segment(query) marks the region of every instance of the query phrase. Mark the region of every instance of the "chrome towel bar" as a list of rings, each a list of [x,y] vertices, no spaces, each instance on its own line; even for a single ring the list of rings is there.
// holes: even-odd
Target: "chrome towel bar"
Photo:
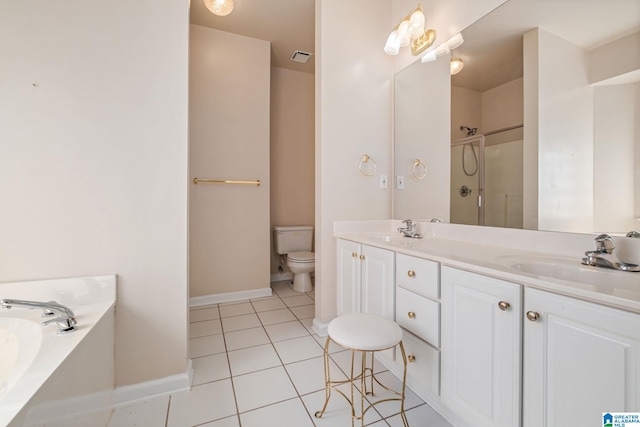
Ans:
[[[237,180],[222,180],[204,179],[200,179],[196,177],[197,178],[193,178],[193,182],[194,184],[205,183],[209,183],[232,184],[240,184],[253,185],[260,186],[260,180],[251,181]]]

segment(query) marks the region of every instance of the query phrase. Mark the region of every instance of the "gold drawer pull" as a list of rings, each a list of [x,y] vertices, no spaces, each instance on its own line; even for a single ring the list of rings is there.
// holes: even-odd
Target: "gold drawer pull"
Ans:
[[[365,256],[364,255],[360,255],[359,259],[360,257],[360,260],[364,260],[365,258]]]
[[[359,255],[355,252],[353,252],[352,254],[352,258],[353,256],[354,258],[358,256]]]
[[[413,363],[416,359],[417,358],[413,355],[409,355],[407,359],[408,359],[409,363]]]
[[[415,277],[416,274],[415,271],[411,270],[409,270],[407,274],[409,275],[407,276],[411,278]]]
[[[499,306],[500,310],[505,311],[509,309],[510,307],[510,303],[505,301],[501,301],[498,304],[498,308]]]
[[[415,312],[410,312],[412,311],[408,312],[408,316],[410,319],[414,319],[416,316]]]
[[[533,322],[537,321],[540,317],[539,313],[532,311],[528,311],[526,314],[527,319]]]

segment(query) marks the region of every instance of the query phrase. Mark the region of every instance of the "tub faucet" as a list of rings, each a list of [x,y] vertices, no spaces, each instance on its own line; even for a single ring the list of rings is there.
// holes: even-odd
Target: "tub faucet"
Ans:
[[[406,225],[406,227],[397,229],[404,237],[417,238],[422,238],[422,235],[416,232],[416,224],[410,219],[409,219],[401,221]]]
[[[0,302],[0,307],[7,309],[11,309],[13,307],[19,307],[31,309],[42,309],[43,311],[42,317],[50,318],[41,323],[43,327],[55,322],[59,327],[58,334],[62,334],[72,332],[76,329],[76,321],[74,312],[67,307],[54,301],[44,302],[22,300],[2,299]]]

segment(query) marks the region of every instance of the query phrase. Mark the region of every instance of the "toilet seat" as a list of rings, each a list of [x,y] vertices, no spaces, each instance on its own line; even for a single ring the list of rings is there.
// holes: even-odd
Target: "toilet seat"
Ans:
[[[313,263],[315,260],[315,253],[308,251],[298,251],[287,254],[287,260],[298,263]]]

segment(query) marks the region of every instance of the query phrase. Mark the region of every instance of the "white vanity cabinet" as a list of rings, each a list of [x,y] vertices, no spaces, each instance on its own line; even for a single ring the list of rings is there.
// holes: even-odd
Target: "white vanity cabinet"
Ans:
[[[358,312],[377,314],[391,319],[395,319],[395,292],[394,279],[395,253],[392,251],[362,244],[339,238],[337,243],[338,263],[338,281],[337,286],[338,298],[338,305],[337,310],[339,315]]]
[[[440,292],[439,263],[402,254],[396,254],[396,322],[404,329],[403,342],[408,359],[407,383],[421,396],[438,396],[440,389],[440,305],[439,296]],[[403,365],[401,358],[397,357],[396,362],[401,369]]]
[[[493,426],[508,427],[520,427],[521,363],[522,311],[522,287],[517,284],[465,271],[443,266],[441,274],[442,309],[441,378],[441,401],[470,425],[477,427]]]
[[[534,289],[526,288],[525,293],[523,403],[523,427],[529,427],[569,425],[573,426],[596,427],[602,426],[602,412],[637,412],[640,408],[640,315]]]

